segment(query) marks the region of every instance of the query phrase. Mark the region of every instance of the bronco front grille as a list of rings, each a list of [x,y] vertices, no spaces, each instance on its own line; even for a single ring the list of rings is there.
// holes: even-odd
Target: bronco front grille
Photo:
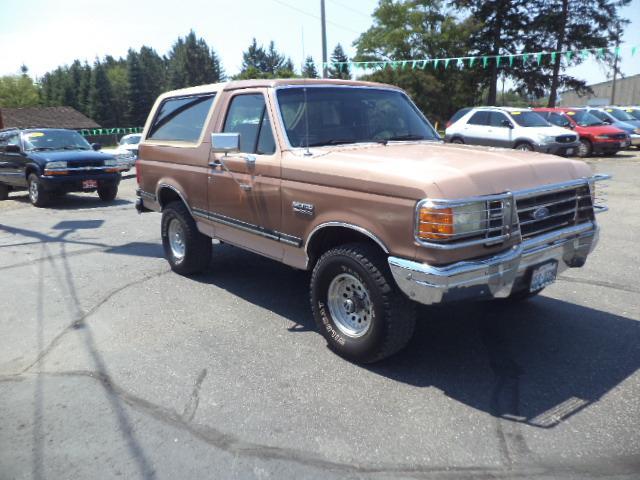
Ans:
[[[543,192],[538,194],[516,197],[516,205],[521,235],[525,239],[543,233],[565,227],[574,225],[594,219],[594,214],[591,194],[588,185],[584,185],[575,187]]]

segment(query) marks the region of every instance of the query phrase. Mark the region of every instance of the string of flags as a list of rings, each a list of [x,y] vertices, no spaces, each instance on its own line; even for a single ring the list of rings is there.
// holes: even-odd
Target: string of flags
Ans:
[[[626,46],[602,47],[598,48],[560,51],[548,51],[525,53],[494,55],[466,56],[458,57],[415,59],[388,61],[369,61],[323,62],[323,67],[333,68],[343,70],[347,67],[354,69],[370,70],[383,69],[389,67],[395,70],[408,68],[413,69],[425,69],[431,67],[435,69],[441,67],[445,69],[452,65],[460,69],[473,67],[479,65],[486,69],[493,61],[497,66],[506,65],[513,66],[517,59],[524,65],[528,62],[535,62],[538,66],[548,57],[553,64],[559,56],[569,61],[574,57],[580,56],[585,60],[591,57],[601,60],[605,58],[606,53],[612,53],[619,57],[623,50],[629,50],[633,58],[640,49],[638,45]]]
[[[79,133],[84,136],[112,135],[123,134],[137,133],[141,133],[144,127],[120,127],[116,128],[83,129],[79,130]]]

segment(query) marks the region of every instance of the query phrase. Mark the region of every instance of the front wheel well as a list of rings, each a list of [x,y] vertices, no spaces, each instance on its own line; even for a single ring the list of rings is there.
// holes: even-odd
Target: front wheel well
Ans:
[[[312,269],[319,258],[326,252],[331,249],[341,245],[357,243],[372,245],[382,253],[387,254],[388,250],[384,246],[380,240],[373,236],[373,234],[368,234],[356,229],[344,226],[327,226],[314,233],[308,241],[306,248],[306,252],[308,257],[308,268]]]

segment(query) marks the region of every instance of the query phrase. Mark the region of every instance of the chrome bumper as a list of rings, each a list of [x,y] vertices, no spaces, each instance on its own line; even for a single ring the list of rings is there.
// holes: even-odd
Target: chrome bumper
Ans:
[[[389,257],[388,261],[395,280],[400,289],[411,299],[427,305],[463,300],[489,298],[504,298],[517,291],[528,288],[531,267],[554,260],[558,262],[558,273],[571,267],[581,267],[597,244],[599,229],[595,222],[588,222],[531,238],[505,252],[482,260],[464,261],[445,266],[439,267],[395,257]]]

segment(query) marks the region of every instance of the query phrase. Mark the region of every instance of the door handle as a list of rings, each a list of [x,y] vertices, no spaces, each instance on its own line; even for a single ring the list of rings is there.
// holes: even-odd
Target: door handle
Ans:
[[[217,159],[213,161],[208,163],[209,166],[213,168],[216,168],[222,165],[222,163]]]

